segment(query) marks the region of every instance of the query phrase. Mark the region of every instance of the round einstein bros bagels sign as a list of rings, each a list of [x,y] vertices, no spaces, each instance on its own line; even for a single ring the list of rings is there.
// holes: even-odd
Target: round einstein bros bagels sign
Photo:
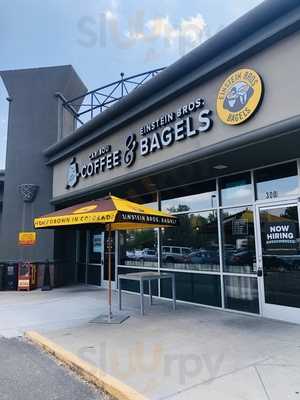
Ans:
[[[258,108],[262,99],[263,91],[263,86],[261,78],[256,71],[249,69],[241,69],[232,73],[223,83],[218,93],[217,98],[216,107],[218,116],[225,124],[232,125],[237,125],[242,123],[249,119]]]

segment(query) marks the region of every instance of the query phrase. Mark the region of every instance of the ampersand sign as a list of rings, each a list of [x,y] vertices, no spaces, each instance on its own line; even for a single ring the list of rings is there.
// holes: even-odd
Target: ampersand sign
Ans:
[[[136,151],[138,144],[137,140],[136,139],[136,135],[134,134],[130,134],[126,139],[126,149],[124,157],[124,161],[127,167],[129,167],[134,164],[134,163],[136,159]]]

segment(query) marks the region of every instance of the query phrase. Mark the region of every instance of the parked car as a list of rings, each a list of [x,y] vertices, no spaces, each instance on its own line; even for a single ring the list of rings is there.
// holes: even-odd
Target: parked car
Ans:
[[[185,263],[189,262],[189,257],[192,251],[192,249],[188,247],[174,246],[162,246],[162,258],[163,262],[170,263]]]
[[[143,249],[141,252],[137,253],[136,254],[136,259],[140,261],[156,261],[158,260],[158,256],[156,250],[150,249]]]
[[[190,262],[193,264],[204,264],[215,265],[213,264],[219,265],[219,254],[218,250],[211,250],[201,249],[194,252],[192,252],[189,256]]]
[[[252,265],[254,261],[255,257],[255,256],[254,252],[247,249],[243,249],[245,250],[241,250],[234,252],[231,256],[230,261],[231,265]]]
[[[126,251],[126,258],[129,259],[135,259],[136,257],[136,255],[134,251]]]

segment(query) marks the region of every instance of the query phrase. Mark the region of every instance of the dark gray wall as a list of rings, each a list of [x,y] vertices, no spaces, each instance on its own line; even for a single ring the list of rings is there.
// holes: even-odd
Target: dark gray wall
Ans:
[[[1,230],[2,216],[3,200],[4,184],[4,171],[0,170],[0,232]]]
[[[53,67],[0,72],[2,78],[10,97],[7,147],[2,219],[0,238],[0,260],[16,260],[20,259],[37,260],[53,259],[53,231],[39,231],[37,245],[29,248],[19,248],[18,243],[18,232],[24,230],[33,230],[33,218],[52,211],[52,207],[49,202],[52,194],[52,168],[46,166],[42,151],[49,146],[57,141],[58,129],[58,100],[55,94],[60,91],[67,99],[86,92],[86,88],[71,66]],[[18,188],[20,184],[36,184],[39,188],[35,200],[31,203],[24,203],[19,193]]]
[[[4,171],[1,171],[0,169],[0,203],[2,203],[3,199],[4,182]],[[1,208],[0,211],[1,213]]]

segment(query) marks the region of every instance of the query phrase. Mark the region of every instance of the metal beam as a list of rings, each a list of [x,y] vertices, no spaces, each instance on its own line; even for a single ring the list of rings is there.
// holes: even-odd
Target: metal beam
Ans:
[[[59,96],[62,101],[62,106],[74,115],[75,119],[81,124],[83,124],[93,117],[124,97],[133,90],[139,87],[163,70],[165,68],[161,68],[126,77],[124,77],[124,73],[121,73],[121,79],[93,90],[81,96],[78,96],[70,100],[65,99],[60,93]],[[87,119],[83,122],[79,117],[85,115]],[[81,104],[81,111],[77,109],[79,104]],[[105,99],[99,99],[98,96],[101,96]]]

